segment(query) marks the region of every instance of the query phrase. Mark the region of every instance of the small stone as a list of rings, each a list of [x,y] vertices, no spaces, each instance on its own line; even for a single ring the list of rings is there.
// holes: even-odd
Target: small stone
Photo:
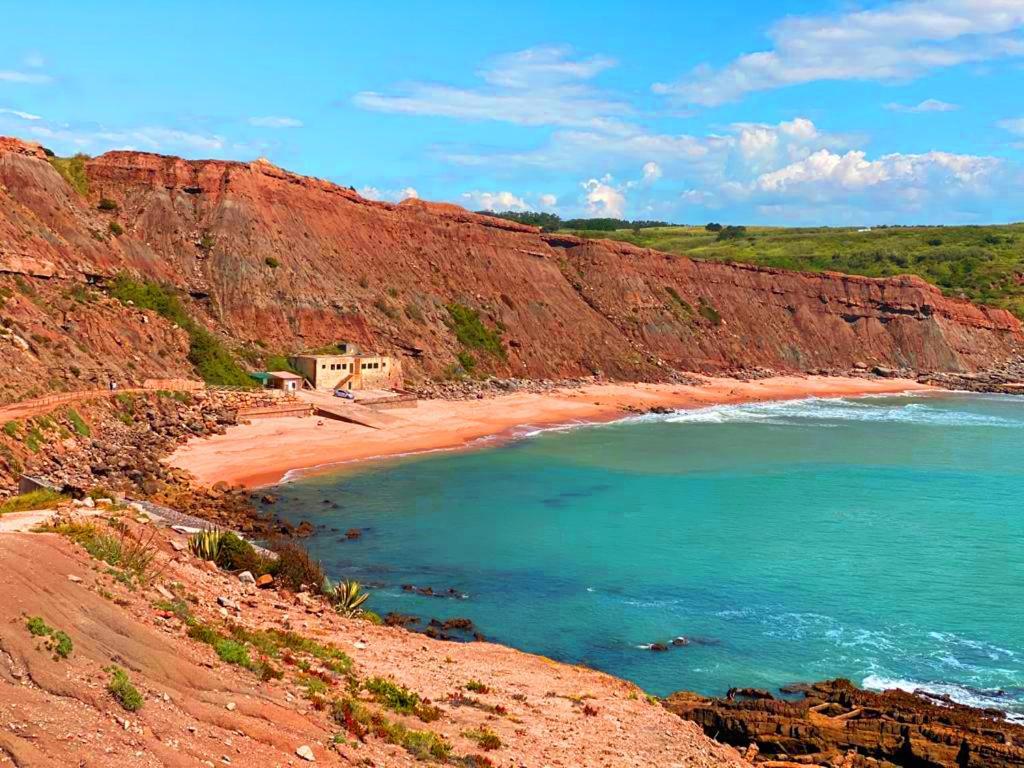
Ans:
[[[249,584],[256,585],[256,579],[250,571],[246,570],[238,574],[238,580],[244,584]]]
[[[305,760],[311,762],[315,762],[316,758],[311,749],[308,745],[302,745],[296,749],[296,755]]]
[[[76,583],[80,583],[82,582],[82,578],[78,576],[74,575],[68,575],[67,579],[71,582]]]
[[[257,587],[262,588],[268,588],[272,586],[274,581],[272,574],[264,574],[256,579],[255,583]]]
[[[229,711],[235,711],[236,709],[236,703],[234,702],[228,702],[226,705],[226,709]]]
[[[365,649],[367,646],[365,642],[359,641],[357,641],[353,644],[356,649],[361,650]]]
[[[187,545],[183,542],[175,539],[172,539],[170,542],[172,548],[177,551],[181,552],[187,549]]]

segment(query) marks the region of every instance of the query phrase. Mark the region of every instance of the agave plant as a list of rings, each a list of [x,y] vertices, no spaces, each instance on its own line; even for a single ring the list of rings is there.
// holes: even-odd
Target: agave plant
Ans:
[[[351,618],[359,616],[363,613],[362,605],[369,599],[370,594],[362,590],[361,585],[356,581],[344,580],[334,586],[327,581],[324,591],[337,611],[343,615]]]
[[[197,532],[190,537],[189,542],[189,549],[192,554],[204,560],[217,562],[219,556],[222,542],[225,535],[224,531],[216,529],[205,529]]]

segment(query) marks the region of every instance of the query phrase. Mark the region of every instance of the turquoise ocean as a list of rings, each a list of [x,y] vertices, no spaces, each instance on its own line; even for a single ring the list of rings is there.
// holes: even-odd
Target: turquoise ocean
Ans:
[[[1024,399],[993,395],[947,394],[806,400],[716,407],[637,417],[609,424],[521,430],[516,439],[479,450],[437,453],[352,465],[282,484],[277,512],[294,523],[307,518],[319,528],[308,543],[333,578],[355,578],[372,587],[371,608],[433,618],[469,617],[488,639],[622,676],[661,696],[681,688],[717,695],[734,686],[769,687],[841,676],[867,687],[925,688],[969,704],[998,707],[1024,721]],[[404,584],[461,592],[462,598],[428,597],[402,590]],[[671,645],[665,653],[648,649],[655,641]],[[355,541],[343,537],[350,527],[363,532]]]

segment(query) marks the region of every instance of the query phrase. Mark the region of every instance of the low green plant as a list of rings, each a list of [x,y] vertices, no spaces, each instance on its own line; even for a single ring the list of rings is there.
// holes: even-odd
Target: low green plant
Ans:
[[[478,680],[472,679],[466,683],[465,688],[469,691],[481,694],[487,694],[490,690],[488,686]]]
[[[451,744],[434,732],[409,729],[401,723],[391,721],[381,714],[372,712],[353,697],[347,697],[335,701],[332,706],[332,716],[350,735],[362,741],[370,734],[403,748],[418,760],[448,761],[452,752]]]
[[[0,515],[13,512],[46,509],[51,507],[60,502],[67,500],[67,496],[47,488],[41,488],[8,498],[0,504]]]
[[[272,256],[269,256],[264,259],[266,265],[274,270],[280,266],[280,261],[276,258]]]
[[[220,555],[221,545],[227,532],[217,529],[205,529],[191,535],[188,542],[189,551],[195,556],[203,560],[217,562]]]
[[[105,197],[101,197],[97,206],[98,210],[108,212],[117,211],[119,207],[116,201]]]
[[[311,556],[305,548],[293,542],[285,541],[271,542],[271,548],[277,555],[277,560],[272,572],[277,583],[292,591],[299,591],[304,587],[318,593],[323,587],[326,578],[321,564]]]
[[[359,582],[352,580],[343,580],[342,582],[332,585],[329,581],[325,582],[324,592],[335,609],[344,616],[351,618],[360,616],[363,612],[362,606],[370,597],[369,593],[363,591]]]
[[[79,435],[85,437],[89,437],[91,434],[91,430],[89,426],[81,416],[75,409],[68,409],[67,414],[67,419],[71,424],[74,431]]]
[[[8,437],[17,438],[20,431],[20,422],[13,420],[6,422],[3,426],[3,431]]]
[[[152,531],[146,536],[134,533],[122,523],[111,519],[110,524],[112,531],[105,530],[94,524],[88,523],[69,523],[55,527],[52,531],[64,535],[81,546],[93,557],[106,563],[114,568],[111,574],[129,586],[148,583],[154,575],[154,566],[157,550],[153,542],[156,532]]]
[[[188,636],[212,647],[220,659],[226,663],[243,667],[253,672],[263,680],[278,679],[284,676],[282,672],[264,659],[253,659],[243,636],[233,634],[229,636],[222,633],[210,625],[191,619],[188,623]]]
[[[54,658],[67,659],[73,651],[73,643],[69,635],[62,631],[49,626],[40,616],[31,616],[26,621],[26,627],[33,636],[45,638],[46,648],[54,652]]]
[[[121,236],[124,232],[123,228],[118,222],[114,221],[110,221],[108,227],[109,231],[113,236],[117,237]]]
[[[112,666],[108,670],[111,674],[111,678],[107,686],[107,690],[126,711],[135,712],[142,708],[144,702],[142,696],[132,683],[126,671],[117,666]]]
[[[477,742],[481,749],[488,751],[492,751],[501,748],[502,743],[498,735],[485,727],[464,732],[463,735]]]

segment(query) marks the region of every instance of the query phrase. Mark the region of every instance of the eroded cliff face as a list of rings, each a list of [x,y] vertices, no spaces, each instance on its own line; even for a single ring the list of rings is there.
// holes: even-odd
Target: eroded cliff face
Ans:
[[[878,280],[831,274],[813,275],[692,260],[606,241],[585,241],[467,212],[456,206],[411,200],[397,205],[366,200],[350,189],[286,172],[266,162],[191,161],[135,152],[111,152],[85,164],[90,188],[85,198],[72,191],[36,146],[9,140],[0,145],[0,270],[47,272],[50,280],[100,279],[125,269],[178,286],[191,296],[193,312],[236,343],[281,353],[349,338],[370,348],[409,356],[404,366],[413,379],[443,374],[463,348],[450,327],[448,305],[457,303],[479,310],[486,323],[502,331],[507,358],[476,352],[480,369],[502,375],[555,378],[599,374],[619,379],[664,380],[675,370],[719,372],[761,366],[783,371],[846,370],[857,362],[923,370],[975,370],[1024,349],[1020,323],[1009,313],[942,296],[936,289],[913,277]],[[98,211],[100,198],[115,202],[117,210]],[[111,235],[111,220],[124,229],[120,237]]]

